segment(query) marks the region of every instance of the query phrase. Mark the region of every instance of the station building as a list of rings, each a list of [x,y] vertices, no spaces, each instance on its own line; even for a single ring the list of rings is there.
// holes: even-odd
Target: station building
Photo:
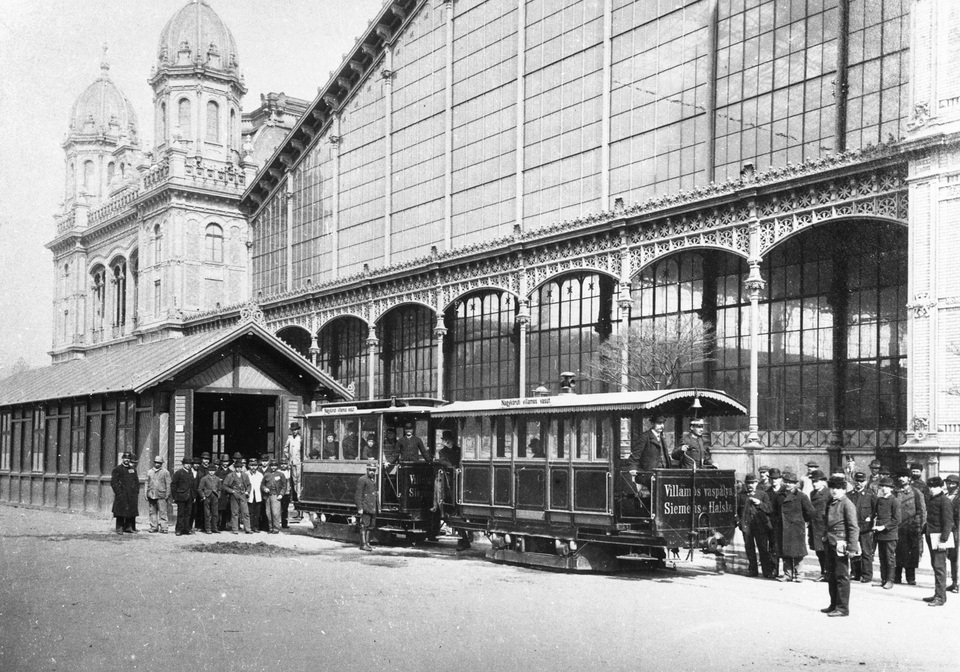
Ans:
[[[113,302],[97,293],[98,258],[72,223],[51,244],[58,269],[70,259],[75,278],[56,298],[69,326],[54,336],[54,361],[109,356],[110,343],[130,337],[129,349],[168,339],[224,338],[262,312],[266,336],[274,335],[318,373],[315,394],[377,398],[425,396],[454,400],[528,396],[540,385],[555,390],[562,371],[575,372],[580,395],[619,387],[588,375],[605,340],[694,322],[706,333],[705,361],[684,373],[679,384],[723,389],[750,407],[747,418],[710,420],[716,461],[744,473],[761,463],[796,469],[812,457],[826,467],[853,456],[861,468],[876,457],[892,468],[919,461],[930,476],[960,469],[960,274],[952,263],[960,254],[960,75],[952,65],[960,58],[960,5],[943,0],[389,0],[275,148],[264,156],[244,151],[220,174],[190,172],[221,157],[205,138],[164,128],[211,129],[201,111],[230,109],[243,84],[230,74],[231,46],[217,46],[222,72],[191,51],[180,66],[182,40],[162,38],[153,83],[157,90],[158,150],[126,198],[139,205],[138,276],[129,334],[101,329],[99,319]],[[0,466],[0,483],[59,471],[58,461],[30,462],[24,442],[13,444],[8,425],[53,404],[55,389],[43,400],[0,396],[4,454],[22,453]],[[176,98],[175,75],[217,79],[206,98]],[[174,256],[155,255],[151,224],[162,219],[160,246]],[[194,2],[180,11],[200,21],[214,10]],[[111,255],[103,255],[104,285],[116,279]],[[207,228],[224,226],[221,248]],[[237,187],[210,186],[234,174]],[[171,117],[185,99],[191,113]]]

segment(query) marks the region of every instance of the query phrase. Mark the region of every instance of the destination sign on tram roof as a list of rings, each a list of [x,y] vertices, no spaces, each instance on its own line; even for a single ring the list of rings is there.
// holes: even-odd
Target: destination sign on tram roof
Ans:
[[[551,405],[553,401],[551,397],[529,397],[527,398],[501,399],[502,406],[508,407],[531,406]]]
[[[349,406],[345,407],[332,407],[326,408],[326,407],[319,409],[321,414],[326,415],[357,414],[359,409],[355,406]]]

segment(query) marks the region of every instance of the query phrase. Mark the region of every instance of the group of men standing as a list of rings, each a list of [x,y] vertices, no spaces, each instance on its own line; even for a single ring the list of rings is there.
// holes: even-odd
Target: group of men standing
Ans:
[[[945,480],[935,476],[923,482],[921,465],[914,464],[900,475],[897,484],[877,460],[872,462],[870,476],[862,472],[849,473],[840,467],[827,477],[813,461],[807,463],[808,474],[800,479],[794,472],[760,466],[759,477],[748,474],[738,498],[738,525],[743,535],[749,575],[789,582],[800,582],[799,567],[811,547],[820,561],[820,580],[829,583],[831,603],[823,612],[835,617],[849,615],[849,580],[873,583],[874,553],[879,555],[879,587],[890,589],[903,582],[904,574],[908,585],[916,585],[916,575],[925,539],[935,576],[935,594],[925,600],[931,606],[943,606],[947,592],[957,592],[957,531],[960,527],[959,477],[952,475]],[[950,560],[952,583],[946,584],[946,562]]]

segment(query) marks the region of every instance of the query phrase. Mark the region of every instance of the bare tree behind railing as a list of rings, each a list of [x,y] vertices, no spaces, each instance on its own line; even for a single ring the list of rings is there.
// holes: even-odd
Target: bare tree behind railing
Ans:
[[[627,334],[613,334],[604,342],[588,364],[584,375],[588,378],[618,388],[622,385],[624,369],[622,353],[627,352],[626,374],[628,390],[670,389],[676,385],[681,374],[714,359],[710,354],[710,343],[706,329],[701,321],[693,317],[679,317],[657,321],[643,328],[631,327]]]

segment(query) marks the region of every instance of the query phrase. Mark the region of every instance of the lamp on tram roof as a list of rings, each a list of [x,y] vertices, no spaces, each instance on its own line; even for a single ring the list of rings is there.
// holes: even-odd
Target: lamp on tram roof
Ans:
[[[574,394],[575,392],[574,388],[575,384],[575,373],[568,371],[561,373],[561,394]]]
[[[534,395],[540,397],[549,396],[550,392],[548,388],[542,382],[538,387],[534,389]]]

